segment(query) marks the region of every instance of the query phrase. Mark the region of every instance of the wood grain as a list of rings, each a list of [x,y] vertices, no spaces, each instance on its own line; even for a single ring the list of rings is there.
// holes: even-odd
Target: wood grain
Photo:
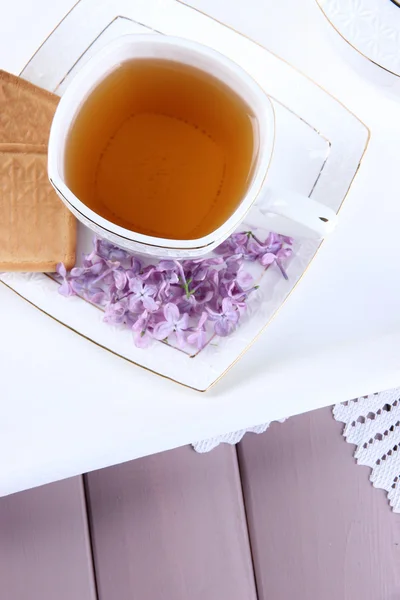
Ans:
[[[96,600],[85,506],[83,491],[82,478],[77,477],[6,497],[0,498],[0,600]]]
[[[368,479],[369,468],[357,466],[353,458],[354,447],[346,443],[341,436],[342,425],[333,420],[330,407],[292,418],[283,424],[274,424],[263,436],[246,435],[239,448],[239,458],[259,596],[259,600],[288,600],[293,598],[308,600],[400,600],[400,515],[391,513],[384,491],[373,488]]]
[[[95,564],[100,600],[131,600],[135,598],[142,600],[256,600],[252,567],[235,448],[224,446],[207,455],[196,454],[189,446],[88,474],[87,481]]]

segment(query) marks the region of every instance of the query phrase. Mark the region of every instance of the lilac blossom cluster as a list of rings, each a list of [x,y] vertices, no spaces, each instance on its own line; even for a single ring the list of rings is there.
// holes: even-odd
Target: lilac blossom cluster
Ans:
[[[62,262],[56,267],[60,282],[59,292],[65,296],[79,295],[90,302],[105,308],[104,321],[113,324],[123,324],[132,329],[135,345],[144,349],[155,339],[170,342],[174,337],[178,347],[183,349],[188,345],[201,349],[206,343],[209,330],[219,336],[227,336],[235,330],[246,308],[248,298],[257,287],[245,267],[246,261],[257,261],[266,269],[275,265],[287,280],[284,262],[292,253],[292,239],[272,232],[263,243],[251,232],[234,233],[216,249],[214,255],[203,259],[178,261],[174,260],[161,260],[155,265],[145,265],[136,257],[104,240],[95,239],[93,251],[83,257],[83,265],[68,272]]]

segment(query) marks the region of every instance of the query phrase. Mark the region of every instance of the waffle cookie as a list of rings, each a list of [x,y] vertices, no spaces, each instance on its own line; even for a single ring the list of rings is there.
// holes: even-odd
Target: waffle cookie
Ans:
[[[55,110],[59,101],[59,97],[7,72],[0,70],[0,143],[21,143],[47,145],[51,124]]]
[[[60,200],[48,181],[47,174],[47,146],[31,146],[24,144],[0,144],[0,271],[50,272],[55,271],[57,263],[64,262],[67,268],[71,268],[75,263],[76,225],[75,218]]]

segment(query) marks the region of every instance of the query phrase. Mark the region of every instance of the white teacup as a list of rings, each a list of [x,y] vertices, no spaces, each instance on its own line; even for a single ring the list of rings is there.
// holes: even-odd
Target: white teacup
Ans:
[[[49,179],[62,200],[78,219],[100,236],[132,252],[158,257],[191,258],[201,257],[222,243],[241,223],[249,210],[255,202],[262,213],[273,213],[282,215],[300,224],[307,236],[323,238],[335,227],[337,216],[331,209],[304,196],[284,191],[277,192],[268,187],[267,174],[273,151],[275,135],[275,118],[273,106],[268,96],[248,74],[234,62],[210,48],[182,38],[151,35],[126,35],[112,42],[87,62],[71,83],[62,97],[55,114],[50,135],[48,157],[48,167]],[[258,131],[259,150],[252,176],[243,199],[236,210],[223,224],[210,234],[195,240],[175,240],[149,236],[120,227],[97,214],[72,193],[65,181],[65,150],[70,128],[84,102],[94,89],[106,76],[123,62],[140,58],[154,58],[170,60],[193,66],[210,74],[226,84],[248,104],[254,114]]]

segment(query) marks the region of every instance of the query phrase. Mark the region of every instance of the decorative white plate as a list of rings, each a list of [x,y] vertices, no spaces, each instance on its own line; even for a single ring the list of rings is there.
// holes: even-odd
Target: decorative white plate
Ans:
[[[148,32],[186,37],[210,46],[230,57],[248,71],[273,99],[277,122],[276,146],[270,169],[270,184],[293,189],[308,195],[338,211],[342,204],[360,164],[369,140],[369,131],[353,114],[331,96],[299,72],[264,48],[203,14],[175,0],[81,0],[53,32],[30,61],[21,75],[32,82],[61,95],[74,75],[95,51],[112,39],[123,34]],[[278,270],[270,269],[261,277],[259,289],[250,302],[248,313],[234,334],[226,338],[215,338],[201,351],[192,355],[157,341],[149,350],[135,348],[130,332],[102,323],[102,310],[77,297],[67,299],[58,294],[58,284],[46,274],[1,274],[0,281],[52,318],[107,350],[137,365],[199,391],[206,391],[235,363],[267,325],[300,279],[314,257],[320,245],[319,241],[297,239],[295,246],[296,254],[288,266],[289,281],[283,279]],[[249,215],[249,224],[257,223],[264,231],[284,229],[296,237],[296,226],[282,221],[276,217],[261,218],[255,208]],[[83,226],[79,227],[78,253],[90,247],[92,235]]]
[[[330,24],[349,46],[370,62],[371,71],[369,73],[374,74],[373,68],[377,66],[382,73],[374,79],[378,83],[385,83],[392,84],[400,90],[400,0],[316,0],[319,6]],[[398,79],[397,83],[393,78]]]

